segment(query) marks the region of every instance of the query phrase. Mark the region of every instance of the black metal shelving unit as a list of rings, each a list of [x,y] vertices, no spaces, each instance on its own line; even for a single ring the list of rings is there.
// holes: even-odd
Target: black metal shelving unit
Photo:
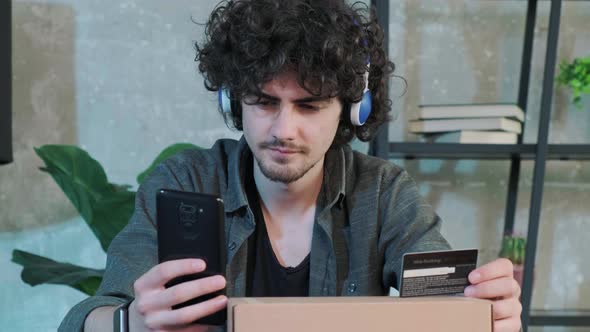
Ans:
[[[517,144],[507,145],[389,142],[386,125],[371,144],[369,153],[385,159],[484,159],[511,160],[511,165],[506,204],[504,231],[510,233],[513,229],[521,164],[521,160],[534,160],[534,167],[532,191],[528,224],[526,255],[521,300],[523,307],[522,319],[523,331],[527,331],[529,326],[590,326],[590,311],[564,310],[531,310],[531,304],[533,285],[533,268],[535,263],[546,162],[550,160],[590,160],[590,144],[548,144],[549,123],[552,101],[562,0],[551,0],[548,34],[542,90],[539,129],[536,144],[524,144],[520,134]],[[535,23],[537,12],[537,0],[528,0],[518,97],[517,105],[526,112],[531,68]],[[377,9],[378,19],[385,30],[386,42],[389,38],[389,2],[385,0],[372,0],[371,4]]]
[[[0,1],[0,45],[2,45],[0,49],[0,84],[1,88],[0,91],[0,165],[9,163],[13,160],[12,141],[12,87],[12,58],[11,54],[12,44],[12,14],[11,16],[12,1]]]

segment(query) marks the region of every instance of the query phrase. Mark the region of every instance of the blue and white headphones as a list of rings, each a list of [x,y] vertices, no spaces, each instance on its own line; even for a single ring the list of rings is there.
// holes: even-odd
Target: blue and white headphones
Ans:
[[[225,88],[220,88],[218,91],[218,100],[219,106],[222,111],[223,115],[232,113],[231,112],[231,102],[229,89]]]
[[[369,81],[370,59],[367,59],[367,71],[364,75],[365,89],[364,87],[363,96],[360,102],[350,104],[350,120],[353,125],[358,126],[362,126],[368,119],[372,109],[372,97],[368,85],[369,85]],[[219,106],[223,113],[227,114],[231,113],[231,108],[230,91],[225,88],[221,88],[218,92],[218,100]],[[365,44],[368,42],[364,39]]]
[[[369,116],[371,112],[372,108],[372,98],[371,93],[368,87],[369,82],[369,78],[370,62],[368,62],[368,71],[364,75],[365,87],[363,92],[363,96],[360,102],[356,103],[352,103],[350,107],[350,119],[352,124],[356,126],[361,126],[365,123]]]
[[[363,92],[363,96],[361,101],[350,105],[350,120],[353,125],[358,126],[362,126],[367,120],[371,112],[372,106],[372,98],[371,93],[368,87],[368,80],[369,74],[368,72],[364,74],[365,78],[365,88]],[[223,88],[218,91],[218,100],[219,106],[223,113],[227,114],[231,113],[231,102],[230,98],[229,89]]]

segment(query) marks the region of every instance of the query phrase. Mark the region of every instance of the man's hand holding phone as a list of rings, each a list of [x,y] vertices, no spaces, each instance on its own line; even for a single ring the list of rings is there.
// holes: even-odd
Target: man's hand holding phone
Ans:
[[[171,280],[181,276],[203,272],[206,268],[205,262],[200,259],[180,259],[163,262],[155,266],[134,282],[135,299],[129,307],[129,325],[130,331],[208,331],[211,326],[190,324],[193,322],[225,308],[227,304],[227,299],[226,295],[220,295],[206,301],[173,310],[173,306],[198,297],[224,289],[227,282],[223,276],[217,275],[184,282],[168,288],[164,286]]]
[[[158,312],[165,308],[166,315],[161,312],[146,320],[152,325],[152,319],[156,321],[158,326],[165,326],[169,324],[190,323],[197,325],[214,325],[221,326],[226,323],[226,310],[218,311],[226,304],[225,290],[225,261],[226,251],[223,202],[218,196],[200,193],[160,189],[156,196],[157,211],[158,265],[136,281],[135,298],[139,289],[149,300],[140,304],[138,312],[150,314],[154,307]],[[212,303],[219,303],[218,307]],[[202,303],[206,305],[194,305]],[[174,261],[172,265],[167,264]]]

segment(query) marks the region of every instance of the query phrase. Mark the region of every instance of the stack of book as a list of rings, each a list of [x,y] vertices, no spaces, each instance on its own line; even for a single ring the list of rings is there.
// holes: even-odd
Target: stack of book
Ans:
[[[525,113],[515,104],[471,104],[469,105],[420,105],[417,120],[410,120],[409,131],[413,133],[422,135],[425,141],[429,142],[452,143],[481,144],[517,144],[518,136],[522,131],[522,123],[525,118]]]

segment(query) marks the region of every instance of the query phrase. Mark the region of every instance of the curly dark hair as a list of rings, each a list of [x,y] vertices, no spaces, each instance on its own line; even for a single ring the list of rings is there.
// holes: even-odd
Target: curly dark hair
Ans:
[[[363,141],[371,140],[381,124],[390,119],[391,102],[386,93],[388,79],[395,69],[395,65],[387,59],[383,41],[383,31],[376,21],[376,14],[363,3],[346,4],[344,0],[238,0],[234,1],[222,1],[211,13],[205,29],[206,40],[203,47],[196,43],[198,67],[204,78],[205,87],[212,92],[225,87],[231,91],[232,111],[229,117],[236,129],[242,130],[242,118],[241,101],[245,95],[260,96],[263,85],[285,70],[295,70],[298,84],[314,96],[338,97],[344,106],[338,129],[332,146],[349,143],[354,136]],[[364,74],[367,70],[367,59],[370,59],[369,86],[372,96],[372,111],[364,126],[355,127],[349,120],[350,103],[361,101],[365,85]],[[224,118],[229,127],[228,117]]]

